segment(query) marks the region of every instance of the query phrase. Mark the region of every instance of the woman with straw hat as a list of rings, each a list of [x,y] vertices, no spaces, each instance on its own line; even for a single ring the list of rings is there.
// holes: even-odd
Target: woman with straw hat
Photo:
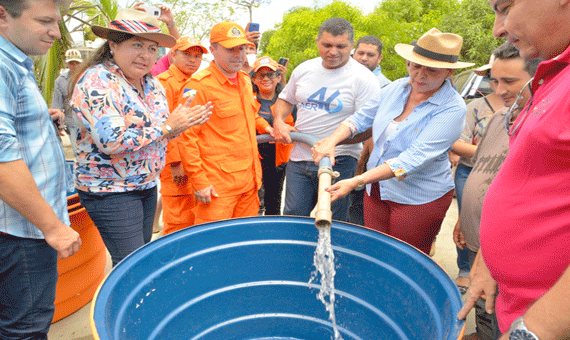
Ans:
[[[374,147],[367,165],[368,171],[353,178],[341,181],[328,188],[333,200],[346,195],[355,188],[366,185],[366,194],[364,200],[364,212],[365,226],[389,234],[410,244],[427,254],[440,228],[446,212],[452,201],[454,184],[447,152],[462,132],[466,109],[464,101],[451,84],[450,78],[455,69],[474,65],[458,61],[463,39],[455,34],[441,32],[434,28],[427,32],[414,44],[396,44],[395,51],[405,59],[409,76],[398,80],[383,89],[380,96],[367,103],[364,108],[345,120],[331,136],[320,141],[313,147],[313,157],[317,163],[325,154],[334,162],[334,146],[346,138],[372,128]]]
[[[156,61],[158,46],[172,47],[176,41],[172,36],[161,33],[158,19],[143,12],[132,9],[121,9],[108,27],[92,26],[93,34],[107,40],[80,72],[73,91],[71,105],[77,124],[75,131],[77,137],[75,175],[76,186],[81,202],[98,228],[115,265],[133,251],[151,240],[157,195],[156,185],[158,177],[165,164],[166,146],[168,139],[175,137],[189,127],[206,122],[211,111],[211,105],[189,107],[190,101],[175,108],[170,115],[163,87],[149,72]]]

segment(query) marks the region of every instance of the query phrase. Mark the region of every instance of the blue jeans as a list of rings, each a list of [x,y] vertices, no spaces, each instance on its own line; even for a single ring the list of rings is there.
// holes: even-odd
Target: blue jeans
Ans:
[[[81,203],[98,229],[105,244],[111,256],[113,267],[125,257],[151,240],[154,219],[157,201],[157,188],[150,189],[116,193],[90,193],[77,190]]]
[[[469,167],[462,164],[458,164],[455,173],[454,181],[455,183],[456,196],[458,205],[458,211],[460,214],[461,208],[462,198],[464,186],[467,179],[473,167]],[[469,255],[466,246],[463,250],[456,247],[458,256],[457,257],[457,265],[459,269],[465,273],[470,271],[469,259]]]
[[[50,246],[42,239],[26,239],[0,233],[0,339],[7,340],[34,340],[47,339],[47,335],[54,313],[55,308],[54,304],[58,274],[57,269],[57,251]]]
[[[309,216],[316,204],[318,197],[318,166],[311,161],[303,161],[297,162],[289,161],[286,170],[286,190],[284,211],[284,215]],[[332,170],[339,172],[340,176],[335,180],[338,181],[353,177],[356,171],[357,159],[350,156],[339,156],[335,158],[335,165]],[[348,211],[350,203],[348,195],[331,203],[332,219],[342,221],[348,221]]]
[[[355,224],[359,225],[364,226],[364,208],[363,201],[365,192],[365,188],[356,189],[351,191],[349,195],[350,197],[349,220],[349,222]]]

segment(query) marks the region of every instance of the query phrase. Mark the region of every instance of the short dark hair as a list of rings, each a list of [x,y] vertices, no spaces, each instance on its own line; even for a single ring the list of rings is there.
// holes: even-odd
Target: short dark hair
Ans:
[[[354,29],[352,25],[346,19],[334,17],[323,22],[319,28],[318,33],[317,39],[321,38],[323,32],[327,32],[335,36],[346,34],[348,35],[348,39],[352,44],[354,41]]]
[[[6,10],[13,18],[17,18],[20,17],[23,12],[23,11],[27,9],[29,4],[29,1],[34,1],[32,0],[0,0],[0,6],[6,9]],[[62,0],[52,0],[53,2],[57,4],[61,3]]]
[[[509,59],[522,58],[518,49],[510,42],[505,42],[500,46],[491,53],[496,57],[494,58],[502,60]],[[538,59],[524,60],[524,69],[529,75],[534,76],[539,63],[541,62],[541,59],[537,58]]]
[[[361,43],[377,46],[377,48],[379,55],[382,55],[383,44],[382,43],[378,37],[371,35],[366,36],[362,37],[357,41],[355,49],[359,49],[358,48]]]
[[[511,43],[509,42],[505,42],[493,51],[492,54],[498,59],[510,59],[519,58],[520,56],[519,50]]]

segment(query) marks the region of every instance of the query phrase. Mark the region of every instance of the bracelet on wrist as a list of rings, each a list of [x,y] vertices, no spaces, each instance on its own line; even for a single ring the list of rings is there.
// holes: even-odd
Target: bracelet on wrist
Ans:
[[[171,22],[172,23],[165,25],[169,28],[171,28],[175,26],[176,24],[176,22],[175,21]]]
[[[168,137],[174,134],[172,133],[174,132],[172,127],[167,124],[164,124],[164,126],[167,131],[166,137]]]
[[[361,188],[365,186],[367,184],[364,181],[364,179],[362,175],[358,175],[357,177],[356,175],[356,178],[358,182],[356,189],[357,188]]]
[[[509,340],[540,340],[535,334],[528,330],[524,322],[524,316],[521,316],[512,323],[508,333],[509,333]]]

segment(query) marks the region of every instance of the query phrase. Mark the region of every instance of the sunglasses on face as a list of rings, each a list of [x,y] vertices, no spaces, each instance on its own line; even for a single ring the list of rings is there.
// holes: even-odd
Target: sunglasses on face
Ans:
[[[276,72],[269,72],[265,73],[255,73],[254,76],[255,79],[259,79],[260,80],[266,77],[269,79],[273,79],[277,77],[279,74]]]

